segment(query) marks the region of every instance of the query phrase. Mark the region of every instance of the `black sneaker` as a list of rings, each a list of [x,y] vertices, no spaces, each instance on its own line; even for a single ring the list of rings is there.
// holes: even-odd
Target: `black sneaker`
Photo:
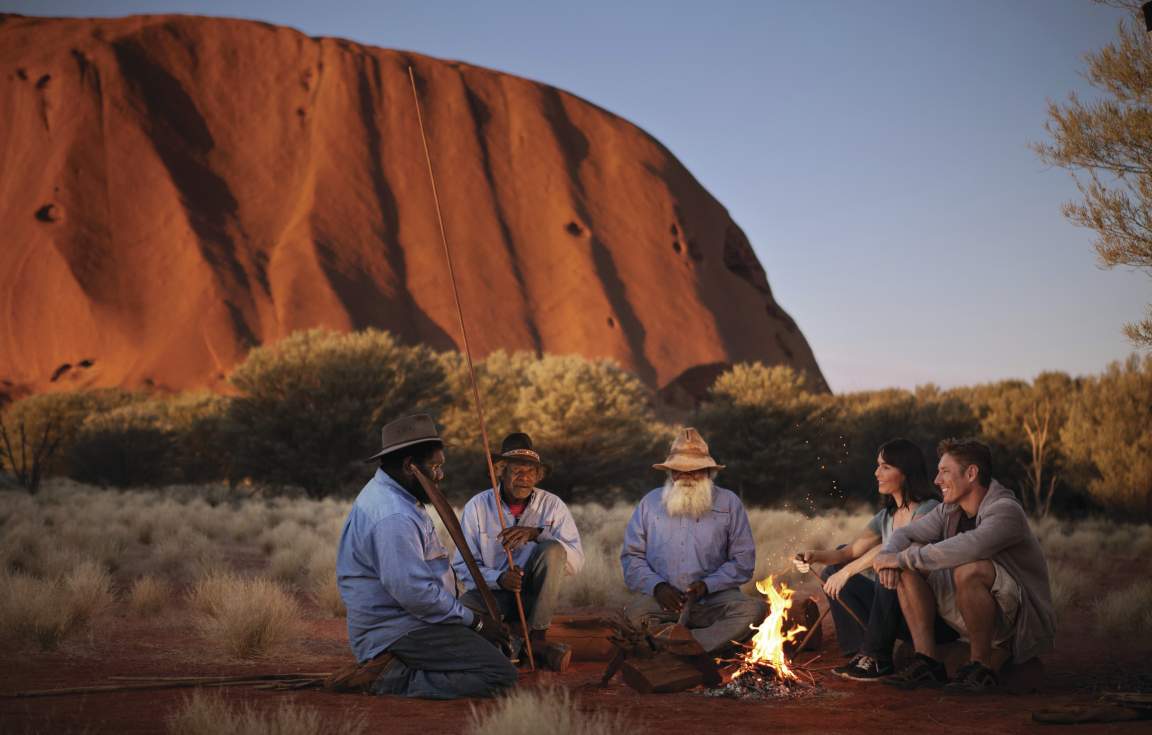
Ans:
[[[911,689],[931,687],[940,687],[948,682],[947,672],[943,663],[925,655],[917,653],[911,662],[899,672],[884,679],[884,683],[902,689]]]
[[[971,693],[978,694],[993,691],[999,687],[999,680],[995,672],[985,665],[979,662],[972,661],[966,664],[958,670],[953,681],[946,685],[945,690],[954,693]]]
[[[891,662],[882,662],[870,656],[863,654],[858,654],[847,665],[834,668],[831,672],[841,677],[857,681],[875,681],[891,675],[894,671]]]

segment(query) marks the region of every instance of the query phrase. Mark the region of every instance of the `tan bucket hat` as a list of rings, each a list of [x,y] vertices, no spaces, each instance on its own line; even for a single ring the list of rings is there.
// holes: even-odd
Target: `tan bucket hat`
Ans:
[[[665,471],[688,472],[706,469],[724,469],[725,465],[717,464],[709,452],[708,445],[694,428],[689,427],[681,429],[671,444],[669,456],[663,463],[652,465],[655,470]]]

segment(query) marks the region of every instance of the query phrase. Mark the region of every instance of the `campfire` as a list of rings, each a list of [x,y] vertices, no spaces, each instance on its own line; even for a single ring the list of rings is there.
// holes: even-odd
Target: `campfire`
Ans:
[[[814,683],[805,683],[789,663],[785,645],[797,643],[801,635],[807,631],[806,625],[789,625],[788,613],[792,606],[793,590],[782,584],[777,589],[773,576],[757,582],[757,589],[767,598],[769,605],[768,615],[759,626],[753,626],[757,632],[743,652],[735,658],[723,661],[730,665],[731,679],[729,683],[709,693],[715,696],[723,696],[744,698],[785,697],[799,696],[814,689]]]

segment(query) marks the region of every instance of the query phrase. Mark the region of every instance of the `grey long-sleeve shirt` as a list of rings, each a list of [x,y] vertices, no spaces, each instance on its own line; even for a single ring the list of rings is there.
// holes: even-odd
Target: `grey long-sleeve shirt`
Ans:
[[[883,549],[884,553],[897,553],[900,568],[924,571],[951,569],[966,563],[982,560],[995,561],[1014,577],[1021,589],[1023,599],[1016,623],[1013,650],[1014,659],[1021,663],[1052,649],[1055,633],[1055,614],[1051,596],[1047,565],[1038,540],[1032,531],[1023,508],[1010,490],[994,480],[977,511],[974,529],[963,533],[956,532],[963,512],[957,504],[941,504],[919,519],[894,532]]]

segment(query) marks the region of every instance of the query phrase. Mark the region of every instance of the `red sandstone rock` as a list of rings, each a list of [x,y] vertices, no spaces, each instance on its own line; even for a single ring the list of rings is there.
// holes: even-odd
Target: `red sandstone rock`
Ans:
[[[4,15],[0,21],[0,217],[5,229],[0,255],[0,389],[11,395],[85,385],[223,388],[228,371],[250,348],[303,328],[321,326],[342,330],[376,326],[443,350],[460,344],[406,70],[415,69],[473,348],[479,356],[499,348],[614,358],[655,387],[665,388],[683,374],[704,385],[717,366],[750,359],[795,365],[823,382],[811,351],[792,319],[778,307],[747,239],[725,210],[660,143],[627,121],[557,88],[474,66],[305,34],[263,23],[182,16],[143,16],[120,19],[47,19]]]

